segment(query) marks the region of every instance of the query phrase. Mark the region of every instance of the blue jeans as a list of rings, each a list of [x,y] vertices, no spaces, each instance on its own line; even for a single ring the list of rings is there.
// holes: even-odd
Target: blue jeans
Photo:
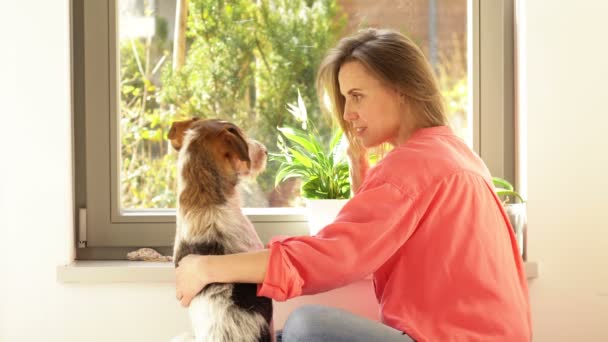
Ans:
[[[289,316],[282,331],[277,332],[277,342],[347,342],[379,341],[396,342],[413,342],[413,340],[403,332],[399,331],[379,322],[373,321],[336,308],[326,307],[314,305],[307,305],[299,308],[293,311]]]

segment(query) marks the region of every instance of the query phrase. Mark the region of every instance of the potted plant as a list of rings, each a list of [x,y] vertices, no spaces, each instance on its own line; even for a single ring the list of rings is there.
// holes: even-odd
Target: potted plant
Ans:
[[[298,100],[296,104],[288,104],[288,110],[301,124],[301,128],[287,127],[278,127],[278,145],[280,152],[270,154],[270,160],[280,162],[280,166],[275,178],[275,185],[287,179],[295,177],[302,179],[300,192],[307,206],[309,230],[312,236],[335,219],[336,215],[349,198],[351,193],[348,163],[346,159],[346,140],[341,130],[334,131],[328,146],[324,146],[316,129],[308,119],[307,111],[302,98],[298,90]]]
[[[496,193],[502,201],[503,206],[511,224],[514,230],[519,250],[521,256],[525,259],[525,238],[527,227],[527,210],[526,203],[522,196],[516,191],[511,183],[504,179],[499,177],[494,177],[492,178]]]

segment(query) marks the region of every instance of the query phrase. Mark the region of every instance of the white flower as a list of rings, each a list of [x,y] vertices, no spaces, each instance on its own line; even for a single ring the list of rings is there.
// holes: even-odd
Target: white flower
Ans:
[[[307,129],[307,111],[302,97],[298,88],[298,99],[297,106],[293,104],[288,104],[288,110],[296,119],[302,123],[302,129],[305,130]]]

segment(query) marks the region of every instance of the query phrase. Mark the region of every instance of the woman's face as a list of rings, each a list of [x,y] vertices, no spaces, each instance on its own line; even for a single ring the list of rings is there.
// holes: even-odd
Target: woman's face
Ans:
[[[366,148],[377,146],[383,143],[387,142],[395,146],[404,142],[411,132],[407,129],[410,125],[405,122],[405,100],[398,90],[384,83],[377,78],[363,65],[357,61],[346,62],[341,66],[338,76],[340,91],[345,98],[345,105],[343,117],[351,126],[354,133]]]

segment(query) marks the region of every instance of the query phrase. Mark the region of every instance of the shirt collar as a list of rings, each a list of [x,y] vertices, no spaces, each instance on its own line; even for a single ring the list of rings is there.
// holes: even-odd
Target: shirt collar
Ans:
[[[420,128],[413,133],[408,139],[409,140],[425,136],[446,135],[454,135],[453,131],[452,130],[449,126],[433,126],[435,127]]]

